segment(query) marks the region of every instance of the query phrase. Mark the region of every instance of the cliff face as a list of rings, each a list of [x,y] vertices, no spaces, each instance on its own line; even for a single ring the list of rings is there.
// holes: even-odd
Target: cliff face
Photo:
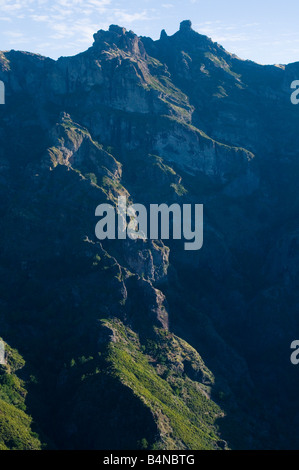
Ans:
[[[0,107],[0,191],[1,203],[0,300],[0,335],[21,353],[27,364],[22,373],[28,388],[28,410],[47,444],[54,448],[130,448],[143,447],[176,449],[269,448],[298,448],[296,406],[297,371],[289,362],[289,346],[297,330],[298,230],[295,217],[298,211],[297,181],[298,169],[297,149],[299,114],[290,101],[290,84],[299,75],[299,65],[263,66],[239,59],[194,30],[187,20],[171,38],[162,31],[160,40],[152,41],[114,25],[94,35],[94,46],[79,55],[52,60],[31,53],[11,51],[0,54],[0,79],[6,84],[6,105]],[[118,195],[147,206],[154,203],[204,203],[204,246],[199,252],[185,252],[183,241],[97,240],[95,236],[95,208],[102,203],[116,204]]]

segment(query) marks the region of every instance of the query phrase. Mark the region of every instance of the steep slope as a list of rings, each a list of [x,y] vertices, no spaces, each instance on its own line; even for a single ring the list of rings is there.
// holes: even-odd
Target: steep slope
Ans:
[[[38,163],[26,161],[14,193],[15,210],[9,209],[4,216],[3,250],[8,256],[1,278],[5,284],[2,294],[4,306],[6,336],[20,346],[36,377],[36,383],[32,383],[28,406],[48,437],[48,445],[66,448],[136,448],[147,443],[158,448],[219,448],[227,445],[219,439],[216,419],[222,414],[210,397],[206,387],[198,388],[203,378],[200,373],[197,381],[183,377],[184,365],[176,365],[170,379],[161,377],[163,371],[172,369],[167,357],[161,359],[163,364],[147,355],[148,344],[167,346],[172,340],[155,331],[157,327],[167,332],[168,320],[164,296],[152,283],[165,280],[168,267],[168,249],[160,242],[125,241],[121,243],[105,242],[106,250],[94,237],[94,211],[97,203],[109,201],[114,204],[119,193],[131,197],[120,182],[122,167],[101,145],[93,140],[88,131],[72,121],[69,115],[62,114],[59,123],[49,132],[50,146]],[[137,380],[141,391],[138,396],[133,381],[124,380],[124,369],[115,369],[119,358],[125,352],[122,342],[116,355],[109,344],[115,341],[106,334],[107,326],[99,323],[100,318],[116,318],[132,326],[138,334],[131,332],[134,344],[141,336],[143,345],[131,346],[132,360],[141,375]],[[9,229],[21,217],[24,228],[30,235],[23,237],[18,246],[18,267],[14,266],[7,277],[11,256],[17,256]],[[187,430],[193,420],[190,409],[202,401],[211,416],[210,421],[198,422],[192,434]],[[155,397],[157,388],[167,390],[165,407],[174,401],[173,410],[169,410],[173,423],[165,424],[170,418],[167,414],[167,409],[158,411],[157,397],[148,403],[142,404],[146,395]],[[198,396],[177,398],[177,390],[184,390],[185,382],[188,391]],[[195,356],[192,363],[196,370],[204,367],[200,358]],[[129,359],[125,373],[132,374]],[[184,406],[186,416],[180,416],[179,410]],[[114,321],[118,330],[123,323]],[[5,315],[5,304],[11,311]],[[13,296],[16,288],[19,293],[18,297]],[[177,354],[185,349],[180,345]],[[32,191],[27,192],[29,181]],[[156,363],[157,372],[151,363]]]
[[[91,449],[133,449],[142,447],[169,449],[278,448],[299,448],[295,430],[298,424],[297,371],[289,362],[289,345],[299,326],[295,313],[298,299],[297,153],[299,115],[290,102],[289,85],[299,71],[298,65],[265,67],[238,59],[207,38],[194,32],[187,20],[171,38],[164,31],[156,42],[114,25],[94,35],[94,46],[81,54],[56,61],[26,52],[11,51],[0,54],[0,79],[6,83],[6,105],[0,108],[0,195],[1,199],[0,302],[0,334],[25,357],[29,375],[35,376],[25,403],[50,448]],[[185,252],[182,240],[105,240],[100,243],[95,236],[95,208],[102,203],[116,204],[119,195],[147,206],[153,203],[204,203],[204,246],[199,252]]]

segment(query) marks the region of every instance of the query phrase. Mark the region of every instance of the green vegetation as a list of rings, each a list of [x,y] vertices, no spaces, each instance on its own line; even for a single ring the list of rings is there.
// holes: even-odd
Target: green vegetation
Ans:
[[[32,432],[32,418],[26,414],[26,408],[25,399],[27,394],[24,382],[18,378],[15,372],[19,369],[23,367],[25,363],[23,359],[17,351],[6,345],[6,358],[7,364],[0,366],[0,450],[37,450],[41,449],[41,444],[36,433]]]
[[[174,190],[177,195],[179,196],[183,196],[183,195],[187,194],[188,191],[186,190],[182,184],[176,184],[172,183],[171,186]]]
[[[223,415],[222,411],[209,397],[208,392],[209,388],[198,382],[190,379],[186,374],[178,372],[178,366],[188,359],[192,361],[196,357],[199,362],[198,367],[201,362],[199,357],[193,349],[180,339],[163,331],[157,331],[157,337],[156,341],[151,340],[145,347],[141,346],[138,336],[118,320],[104,321],[104,325],[113,331],[114,337],[117,341],[109,344],[107,359],[111,366],[114,376],[119,378],[151,411],[157,424],[161,439],[155,443],[155,448],[170,449],[216,449],[218,440],[216,420]],[[175,365],[168,375],[164,375],[166,363],[171,369],[171,364]],[[211,373],[205,370],[206,376],[212,379]],[[148,353],[156,357],[152,357]]]
[[[209,52],[205,53],[205,57],[206,57],[214,63],[216,67],[222,68],[223,69],[229,74],[234,77],[234,78],[239,79],[240,77],[241,76],[234,72],[233,72],[227,63],[224,59],[224,58],[217,56]]]
[[[32,420],[26,413],[0,399],[0,450],[41,450],[41,445],[38,436],[31,431]]]
[[[92,184],[97,185],[97,178],[95,174],[93,173],[88,173],[84,175],[86,176],[85,177],[90,180]]]
[[[176,175],[175,171],[169,165],[165,164],[165,163],[161,157],[153,155],[154,156],[150,155],[149,156],[154,158],[155,159],[155,163],[154,164],[160,168],[165,174],[169,173],[172,175]]]

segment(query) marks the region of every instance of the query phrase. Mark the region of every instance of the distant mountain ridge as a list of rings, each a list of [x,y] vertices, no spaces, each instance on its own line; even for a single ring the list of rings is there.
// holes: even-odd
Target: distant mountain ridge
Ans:
[[[0,404],[17,428],[16,421],[23,418],[24,428],[21,436],[11,436],[11,427],[0,435],[0,448],[41,448],[42,444],[54,449],[277,449],[298,448],[298,372],[290,361],[290,345],[298,332],[298,185],[299,111],[290,101],[292,80],[299,79],[299,62],[283,66],[263,66],[237,58],[210,39],[193,31],[191,21],[183,21],[178,32],[169,37],[163,29],[159,40],[141,37],[116,25],[96,33],[91,48],[73,57],[61,57],[57,61],[28,52],[12,51],[0,53],[0,79],[5,83],[6,104],[0,107],[0,213],[1,217],[0,280],[0,336],[25,359],[26,365],[16,369],[1,367]],[[95,236],[95,208],[102,203],[115,204],[120,195],[146,206],[153,203],[204,204],[204,247],[198,252],[188,254],[178,240],[105,240],[100,243]],[[26,406],[16,397],[26,389]]]

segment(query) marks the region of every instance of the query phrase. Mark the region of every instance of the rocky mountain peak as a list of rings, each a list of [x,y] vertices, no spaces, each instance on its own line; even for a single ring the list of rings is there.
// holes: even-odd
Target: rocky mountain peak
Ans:
[[[109,30],[109,32],[113,32],[117,34],[117,35],[124,36],[126,33],[126,28],[118,26],[119,25],[110,25]]]
[[[180,31],[186,33],[184,32],[188,32],[192,31],[192,22],[189,20],[185,20],[180,23]]]
[[[163,40],[167,38],[168,36],[164,28],[161,32],[160,36],[160,40]]]
[[[97,50],[103,50],[107,48],[107,43],[113,47],[117,46],[116,47],[121,50],[127,52],[140,56],[145,56],[145,50],[143,45],[141,41],[137,35],[132,31],[127,31],[126,28],[116,25],[110,25],[109,31],[100,30],[94,34],[94,40],[93,47]]]

